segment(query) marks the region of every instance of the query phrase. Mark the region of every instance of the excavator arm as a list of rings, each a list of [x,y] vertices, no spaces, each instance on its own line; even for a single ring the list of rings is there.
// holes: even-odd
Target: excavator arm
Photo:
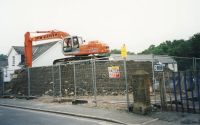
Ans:
[[[39,41],[53,39],[62,39],[67,36],[69,36],[69,34],[65,32],[54,30],[50,30],[52,31],[42,31],[30,32],[26,32],[24,36],[25,36],[24,47],[25,45],[24,49],[25,59],[25,66],[28,67],[32,67],[32,42],[35,41]],[[30,36],[30,33],[41,33],[44,35],[41,35],[33,37]]]

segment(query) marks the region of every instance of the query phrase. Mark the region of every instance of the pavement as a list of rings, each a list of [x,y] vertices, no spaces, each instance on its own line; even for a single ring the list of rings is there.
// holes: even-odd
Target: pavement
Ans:
[[[179,125],[186,124],[195,124],[199,125],[200,123],[200,115],[198,114],[179,113],[175,112],[155,112],[148,115],[141,115],[132,113],[125,111],[111,109],[107,109],[92,107],[87,107],[81,104],[82,105],[72,105],[68,103],[45,103],[32,100],[18,99],[8,99],[0,98],[0,105],[3,106],[7,106],[21,108],[31,110],[61,114],[80,117],[87,118],[89,118],[99,120],[116,123],[120,124],[135,125],[159,125],[161,124],[166,125],[170,125],[181,124]]]

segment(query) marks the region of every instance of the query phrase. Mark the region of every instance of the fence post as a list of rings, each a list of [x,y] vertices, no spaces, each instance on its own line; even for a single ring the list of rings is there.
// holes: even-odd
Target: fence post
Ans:
[[[191,88],[191,92],[192,100],[192,107],[194,114],[195,112],[195,103],[194,100],[195,102],[194,97],[194,92],[193,88]],[[194,85],[193,84],[194,80],[193,82],[192,70],[190,73],[190,85]]]
[[[125,57],[123,63],[124,61],[124,74],[125,80],[126,90],[126,94],[127,104],[127,108],[129,112],[129,97],[128,88],[127,75],[126,63],[126,59]]]
[[[189,103],[188,94],[187,81],[186,77],[187,75],[186,70],[184,73],[184,86],[185,92],[186,102],[187,112],[189,112]]]
[[[75,63],[75,61],[73,66],[74,68],[74,97],[75,95],[74,100],[78,99],[77,98],[76,91],[77,88],[76,83],[76,74]]]
[[[95,76],[96,78],[95,74],[96,76],[94,68],[95,66],[94,62],[95,63],[93,59],[91,59],[92,64],[91,62],[92,70],[92,76],[93,88],[94,98],[95,106],[97,106],[96,95],[96,86],[95,79],[96,79]]]
[[[5,87],[4,83],[5,85],[4,80],[3,78],[2,87],[2,96],[4,96],[4,90],[5,92],[4,85]],[[4,77],[4,76],[3,75],[3,77]]]
[[[182,95],[181,84],[181,75],[179,71],[178,74],[178,85],[180,97],[181,105],[182,112],[184,112],[183,101]]]
[[[30,97],[30,68],[27,68],[28,74],[28,97]]]
[[[193,63],[193,71],[195,71],[195,57],[192,57]]]
[[[195,58],[195,70],[197,70],[197,67],[196,62],[197,58]]]
[[[55,97],[55,88],[54,75],[54,65],[52,65],[52,85],[53,97]]]
[[[199,85],[199,71],[196,71],[196,81],[197,93],[197,97],[199,105],[199,114],[200,112],[200,93],[199,88],[200,90]]]
[[[166,99],[166,84],[165,77],[165,73],[164,70],[162,76],[163,74],[163,101],[164,105],[163,109],[165,110],[167,108]]]
[[[154,55],[152,55],[152,75],[153,79],[152,77],[153,82],[153,86],[152,84],[154,95],[155,103],[156,105],[156,95],[155,91],[156,85],[155,84],[155,80],[154,67]]]
[[[94,69],[93,67],[94,75],[94,84],[95,92],[94,90],[95,103],[97,107],[97,102],[96,98],[97,94],[96,81],[96,67],[95,58],[93,63]]]
[[[172,99],[171,95],[172,97],[171,93],[172,89],[171,91],[171,87],[169,83],[169,82],[168,83],[168,87],[167,87],[169,90],[169,94],[170,108],[171,112],[173,108],[172,107]],[[170,76],[169,72],[165,72],[167,73],[167,81],[168,81],[170,81]],[[167,90],[165,89],[166,91],[165,92],[167,95]],[[165,83],[165,87],[166,89],[166,81]],[[168,108],[168,107],[167,106],[167,108]]]
[[[176,83],[175,72],[173,72],[173,84],[174,92],[175,102],[175,106],[177,113],[178,111],[177,99],[176,90]]]
[[[61,88],[62,90],[61,86],[62,82],[61,84],[62,80],[60,79],[62,79],[61,72],[61,65],[59,65],[59,80],[60,78],[59,82],[60,80],[60,85],[59,89],[60,99],[62,96],[62,91]]]
[[[166,98],[166,94],[165,79],[165,75],[164,70],[163,72],[159,72],[159,74],[158,79],[160,84],[159,85],[160,95],[161,107],[162,112],[163,111],[167,109]]]

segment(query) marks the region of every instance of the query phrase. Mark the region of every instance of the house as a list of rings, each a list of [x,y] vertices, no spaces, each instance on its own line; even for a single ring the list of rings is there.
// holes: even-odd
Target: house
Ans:
[[[154,62],[154,66],[156,64],[160,64],[164,66],[169,68],[171,70],[175,72],[179,71],[178,70],[177,63],[175,59],[172,59],[174,58],[167,55],[156,55],[148,54],[146,55],[128,55],[126,59],[127,60],[141,61],[145,61]],[[111,54],[113,60],[117,60],[122,59],[120,55],[118,54]]]
[[[60,41],[56,41],[54,42],[46,43],[42,44],[34,45],[32,49],[33,57],[32,67],[36,67],[53,65],[53,61],[60,58],[64,58],[65,57],[62,52],[62,42]],[[24,47],[22,46],[12,46],[10,50],[7,55],[8,57],[8,64],[4,69],[4,82],[9,82],[12,78],[12,74],[13,74],[15,70],[20,69],[24,66],[25,62],[24,57]]]

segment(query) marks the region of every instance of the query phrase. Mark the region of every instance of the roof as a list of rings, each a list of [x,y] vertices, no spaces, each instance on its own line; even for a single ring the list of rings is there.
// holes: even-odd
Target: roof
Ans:
[[[13,46],[13,47],[17,53],[23,55],[24,53],[24,47],[20,46]]]
[[[127,56],[127,60],[142,61],[148,61],[152,62],[153,58],[156,63],[156,61],[158,62],[165,63],[163,64],[170,63],[175,63],[177,62],[173,59],[174,58],[167,55],[155,55],[150,54],[146,55],[129,55]],[[121,54],[111,54],[111,58],[112,56],[114,60],[115,58],[116,60],[121,58],[122,59],[120,55]]]
[[[45,52],[50,48],[55,45],[58,41],[54,41],[56,42],[44,43],[46,44],[40,44],[33,46],[33,51],[32,49],[33,53],[33,60],[34,60],[44,53]]]
[[[56,43],[60,41],[53,41],[55,42],[51,42],[42,44],[34,45],[32,49],[33,56],[33,60],[34,60],[44,53],[45,52],[50,48],[56,44]],[[13,46],[13,47],[18,54],[23,55],[24,55],[24,47],[22,46]]]

